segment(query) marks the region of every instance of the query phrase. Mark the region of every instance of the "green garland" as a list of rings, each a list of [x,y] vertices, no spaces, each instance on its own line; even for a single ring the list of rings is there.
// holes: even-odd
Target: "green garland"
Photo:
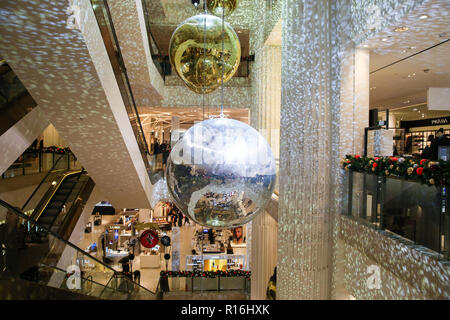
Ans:
[[[361,172],[385,177],[390,176],[400,177],[405,179],[419,182],[424,184],[438,186],[445,186],[449,185],[450,177],[450,162],[446,161],[433,161],[426,159],[421,159],[397,157],[376,157],[372,158],[356,155],[355,156],[347,155],[342,161],[343,170]]]
[[[251,271],[239,270],[219,271],[202,271],[196,270],[194,271],[160,271],[160,278],[166,279],[169,277],[195,277],[210,278],[214,278],[218,276],[221,277],[244,277],[249,280],[251,276]]]

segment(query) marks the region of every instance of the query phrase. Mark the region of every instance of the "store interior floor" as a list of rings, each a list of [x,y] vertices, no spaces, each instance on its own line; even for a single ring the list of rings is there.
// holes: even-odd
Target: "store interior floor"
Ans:
[[[141,275],[140,284],[144,287],[154,292],[156,291],[159,279],[160,271],[166,269],[166,262],[164,259],[164,253],[159,253],[160,263],[160,268],[141,268],[141,259],[140,255],[136,255],[132,265],[132,271],[140,270]],[[187,224],[181,227],[179,232],[180,270],[186,270],[186,255],[191,255],[192,245],[192,240],[196,230],[201,227],[191,222],[191,225]],[[116,215],[104,215],[102,218],[102,224],[97,226],[92,225],[92,230],[90,233],[86,233],[79,246],[83,249],[87,248],[93,243],[98,243],[99,240],[102,234],[109,225],[120,218],[120,214]],[[111,266],[118,271],[122,271],[122,266],[119,264],[115,264]],[[168,270],[172,270],[172,256],[167,265]],[[100,260],[101,258],[96,251],[92,255]],[[172,255],[172,250],[170,246],[165,250]],[[168,231],[167,234],[172,239],[172,231]]]

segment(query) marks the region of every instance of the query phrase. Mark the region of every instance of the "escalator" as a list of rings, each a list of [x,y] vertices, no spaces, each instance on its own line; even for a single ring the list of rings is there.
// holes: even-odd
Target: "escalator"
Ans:
[[[0,299],[40,299],[44,297],[48,299],[143,299],[152,300],[156,299],[155,293],[143,287],[121,272],[115,270],[110,266],[66,240],[56,233],[37,222],[20,210],[0,200],[0,256]],[[42,235],[40,242],[33,241],[30,230]],[[71,189],[77,188],[75,183]]]
[[[76,224],[80,217],[84,207],[91,194],[95,184],[84,169],[68,170],[65,168],[61,169],[60,163],[64,156],[60,156],[51,169],[42,180],[22,207],[21,209],[29,215],[31,219],[37,222],[46,229],[50,230],[68,240]],[[41,236],[37,233],[32,236],[38,243]]]
[[[84,171],[79,171],[75,172],[70,172],[62,175],[59,183],[56,188],[51,188],[50,194],[48,197],[44,197],[31,217],[38,222],[44,227],[58,233],[64,232],[59,228],[62,226],[65,219],[73,220],[74,217],[67,216],[62,219],[59,215],[66,213],[69,208],[67,208],[68,203],[73,203],[74,197],[81,193],[79,192],[85,188],[90,188],[87,193],[91,194],[94,184],[91,179]],[[85,203],[88,199],[82,199]],[[71,230],[67,231],[70,233]]]

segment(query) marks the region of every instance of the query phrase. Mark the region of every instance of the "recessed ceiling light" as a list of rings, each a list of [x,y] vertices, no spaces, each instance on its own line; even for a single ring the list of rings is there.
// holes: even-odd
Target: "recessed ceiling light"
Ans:
[[[382,41],[384,42],[388,40],[387,38],[383,38]]]
[[[428,17],[428,15],[422,15],[418,18],[422,20],[424,19],[427,19]]]
[[[404,26],[400,26],[402,27],[398,27],[393,30],[396,32],[404,32],[409,30],[409,28]]]
[[[365,48],[368,48],[370,46],[366,44],[362,46]]]
[[[413,111],[417,111],[419,109],[415,108],[414,107]]]

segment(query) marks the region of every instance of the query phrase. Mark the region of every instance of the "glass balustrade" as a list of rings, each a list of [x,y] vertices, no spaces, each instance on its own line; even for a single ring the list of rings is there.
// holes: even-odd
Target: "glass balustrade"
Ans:
[[[384,230],[395,234],[409,240],[414,244],[421,245],[438,253],[447,260],[450,258],[449,242],[450,232],[450,222],[448,206],[447,188],[426,185],[395,177],[384,177],[358,172],[347,172],[344,182],[344,193],[342,213],[348,215],[365,222],[380,230]]]
[[[90,255],[73,244],[63,239],[58,235],[43,227],[19,210],[0,200],[0,245],[1,249],[0,264],[0,277],[7,278],[19,278],[30,281],[36,282],[42,285],[72,291],[102,299],[155,299],[155,294],[135,282],[124,274],[113,269]]]

